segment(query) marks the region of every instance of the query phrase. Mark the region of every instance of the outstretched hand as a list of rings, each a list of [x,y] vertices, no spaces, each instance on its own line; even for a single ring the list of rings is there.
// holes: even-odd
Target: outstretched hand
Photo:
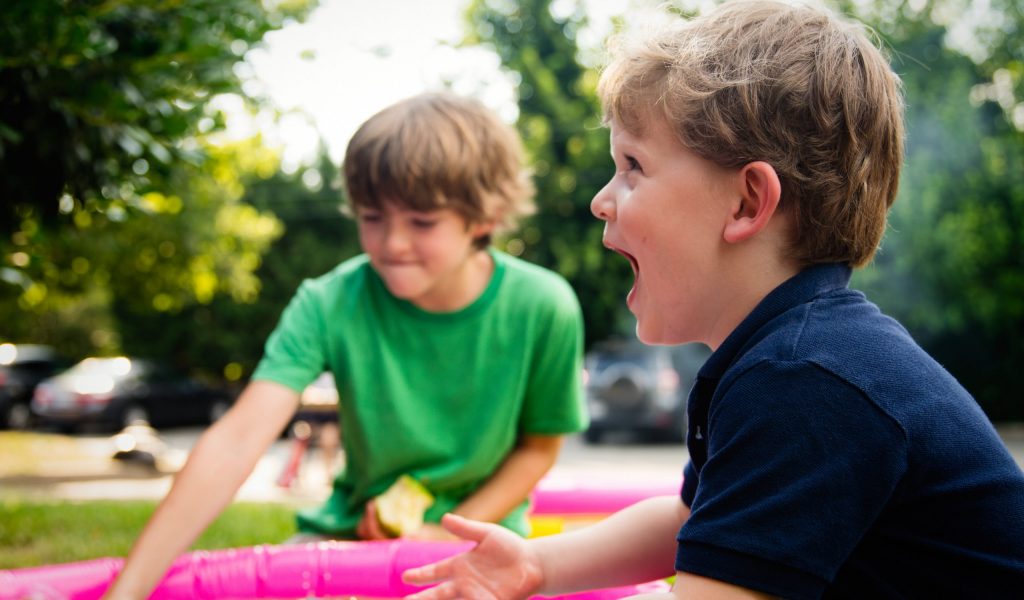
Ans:
[[[475,549],[429,565],[404,571],[403,580],[408,584],[423,585],[439,582],[436,586],[408,596],[408,600],[451,600],[457,598],[480,600],[515,600],[528,597],[539,589],[544,581],[539,559],[523,538],[499,525],[469,520],[453,514],[445,514],[441,524],[450,532],[463,539],[477,542]]]

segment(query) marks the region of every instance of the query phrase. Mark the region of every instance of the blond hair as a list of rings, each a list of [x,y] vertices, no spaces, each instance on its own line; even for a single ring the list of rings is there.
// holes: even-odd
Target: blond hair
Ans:
[[[795,229],[787,253],[800,264],[842,262],[858,268],[871,260],[884,233],[887,211],[895,199],[903,157],[903,104],[899,79],[861,25],[845,22],[821,9],[766,0],[728,2],[703,17],[675,23],[640,41],[621,34],[612,42],[612,59],[603,72],[598,89],[607,118],[638,134],[654,118],[670,124],[681,144],[706,159],[729,169],[764,160],[776,170],[782,183],[780,210],[791,215]]]
[[[421,94],[398,102],[378,112],[361,125],[349,142],[344,160],[343,171],[350,212],[363,208],[380,209],[384,202],[393,202],[405,208],[424,211],[451,207],[470,223],[494,221],[498,232],[513,229],[518,219],[533,212],[534,185],[524,164],[522,145],[518,133],[479,101],[446,92]],[[480,245],[489,243],[489,236]]]

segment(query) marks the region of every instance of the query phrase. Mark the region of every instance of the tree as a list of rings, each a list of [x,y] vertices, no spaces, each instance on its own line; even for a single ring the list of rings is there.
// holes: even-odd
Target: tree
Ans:
[[[237,0],[47,1],[11,0],[0,5],[0,219],[0,313],[4,338],[53,343],[70,355],[131,351],[201,365],[205,356],[192,351],[193,318],[224,299],[243,304],[255,300],[261,285],[255,273],[270,242],[282,232],[280,221],[240,200],[247,186],[272,176],[278,169],[277,157],[256,139],[232,145],[212,142],[224,121],[211,100],[222,94],[238,94],[253,107],[262,100],[245,95],[239,64],[245,51],[259,43],[266,32],[307,15],[314,0]]]
[[[914,9],[910,3],[868,5],[864,19],[881,19],[877,27],[892,50],[894,68],[903,80],[907,101],[907,152],[900,193],[890,215],[890,226],[875,264],[857,277],[857,281],[881,307],[901,320],[922,344],[972,392],[993,420],[1024,419],[1024,384],[1015,373],[1024,359],[1024,348],[1017,333],[1024,329],[1024,135],[1014,121],[1022,71],[1022,47],[1013,41],[1024,20],[1014,3],[992,3],[1003,14],[998,30],[983,30],[970,52],[953,44],[948,15],[963,7],[955,0],[927,2]]]
[[[33,274],[14,284],[0,284],[0,315],[5,316],[5,336],[54,344],[75,355],[124,350],[163,358],[174,354],[174,344],[164,343],[171,335],[187,335],[191,327],[173,321],[192,307],[208,305],[219,296],[243,303],[255,301],[261,284],[254,274],[267,247],[281,232],[281,224],[271,213],[261,212],[240,200],[248,183],[272,176],[279,167],[276,153],[263,147],[259,139],[203,148],[207,158],[200,167],[181,166],[167,178],[163,192],[147,192],[135,207],[112,204],[105,212],[78,211],[58,235],[40,228],[32,218],[24,219],[13,243],[14,256],[24,255],[22,273]],[[142,321],[152,324],[140,329]]]
[[[217,358],[214,363],[226,368],[229,379],[248,377],[262,355],[264,342],[276,325],[281,313],[303,280],[324,274],[343,260],[360,252],[355,222],[343,215],[340,209],[342,199],[338,169],[322,147],[318,163],[292,174],[279,173],[249,185],[244,201],[261,211],[273,213],[283,226],[283,234],[268,248],[256,273],[261,285],[259,301],[251,304],[239,304],[223,298],[202,309],[201,319],[215,327],[198,334],[199,355]]]
[[[504,68],[515,74],[518,83],[518,127],[533,166],[537,191],[538,213],[524,224],[520,236],[506,241],[507,250],[563,274],[582,299],[588,345],[622,331],[625,314],[623,298],[631,283],[633,275],[627,262],[602,247],[603,224],[590,213],[590,201],[609,179],[613,169],[609,153],[608,131],[603,127],[596,92],[597,72],[581,64],[575,35],[587,22],[579,3],[567,17],[553,16],[551,0],[524,0],[516,3],[476,0],[469,7],[467,15],[469,33],[465,42],[489,45],[496,51]]]
[[[304,279],[321,275],[359,251],[354,222],[341,214],[338,172],[322,148],[320,162],[287,175],[277,168],[276,158],[255,141],[219,148],[214,154],[228,160],[215,170],[226,174],[238,173],[240,195],[235,203],[241,211],[205,217],[217,223],[232,222],[233,235],[206,239],[204,243],[232,246],[224,256],[238,267],[245,264],[244,278],[250,285],[234,286],[201,299],[193,297],[166,310],[154,310],[147,301],[135,302],[126,288],[113,307],[125,351],[137,354],[162,356],[233,383],[249,377],[262,355],[264,344],[293,293]],[[258,251],[250,239],[247,249],[242,243],[262,229],[272,235],[261,237]],[[159,247],[163,242],[151,233],[145,243]],[[212,283],[206,270],[199,272],[199,279]],[[183,231],[195,227],[197,223],[180,223]],[[187,281],[171,289],[190,289]],[[217,256],[211,252],[203,252],[203,256]]]
[[[260,0],[104,1],[8,0],[0,4],[0,174],[0,235],[15,233],[23,219],[30,218],[41,228],[52,229],[72,210],[103,211],[119,204],[136,204],[180,161],[199,161],[188,140],[219,127],[218,116],[207,111],[207,101],[218,94],[239,91],[242,84],[234,68],[244,53],[268,31],[307,14],[313,3],[301,0],[265,3]]]

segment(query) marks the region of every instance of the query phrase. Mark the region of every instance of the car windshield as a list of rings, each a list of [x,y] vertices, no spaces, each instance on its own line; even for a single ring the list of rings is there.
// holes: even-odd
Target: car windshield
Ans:
[[[38,362],[54,359],[54,353],[49,347],[36,345],[17,345],[9,343],[0,344],[0,366],[15,366],[21,363]]]
[[[85,376],[105,376],[117,378],[121,378],[133,372],[137,373],[141,366],[137,361],[133,361],[126,357],[116,357],[114,358],[88,358],[78,363],[67,372],[68,375]]]

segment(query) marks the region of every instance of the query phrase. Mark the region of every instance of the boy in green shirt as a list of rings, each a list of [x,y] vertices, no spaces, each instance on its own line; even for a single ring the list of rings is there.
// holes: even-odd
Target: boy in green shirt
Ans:
[[[445,93],[420,95],[388,107],[364,123],[349,143],[344,166],[346,186],[364,254],[343,263],[326,275],[305,282],[285,310],[250,383],[233,408],[200,439],[184,469],[140,537],[106,598],[143,598],[152,590],[167,567],[226,505],[296,410],[301,391],[326,369],[333,373],[338,387],[346,465],[325,505],[299,515],[299,532],[334,538],[380,539],[387,537],[376,515],[374,499],[405,474],[424,485],[437,499],[426,513],[424,526],[408,537],[443,538],[450,535],[435,524],[446,511],[505,525],[520,534],[527,533],[525,514],[528,493],[555,462],[563,435],[585,429],[587,422],[581,391],[582,319],[578,301],[566,281],[554,273],[491,249],[490,237],[532,210],[533,189],[522,163],[521,143],[514,131],[478,102]]]

